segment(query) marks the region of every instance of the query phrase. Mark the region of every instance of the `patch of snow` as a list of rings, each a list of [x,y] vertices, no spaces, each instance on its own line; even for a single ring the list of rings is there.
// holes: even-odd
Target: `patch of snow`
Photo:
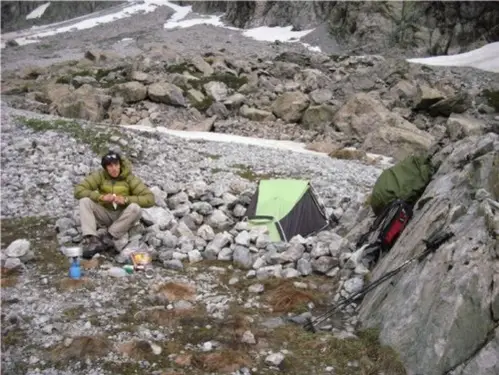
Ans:
[[[313,52],[320,52],[318,53],[322,52],[321,48],[318,46],[313,46],[307,43],[302,42],[301,44],[307,48],[309,50]]]
[[[245,36],[250,37],[256,40],[263,41],[271,41],[269,42],[278,41],[296,41],[300,38],[305,36],[314,30],[313,29],[301,31],[292,31],[292,26],[278,27],[279,26],[273,27],[262,26],[254,28],[245,30],[241,33]]]
[[[188,139],[196,139],[217,142],[237,143],[242,144],[273,148],[298,152],[307,153],[324,156],[328,154],[310,150],[305,148],[306,144],[292,141],[288,141],[268,139],[239,136],[237,135],[219,133],[190,131],[175,130],[160,126],[156,127],[141,125],[119,125],[122,127],[130,129],[151,132],[158,132]]]
[[[157,132],[187,139],[203,140],[208,141],[215,142],[236,143],[261,147],[271,148],[290,151],[310,154],[329,157],[327,153],[307,149],[305,143],[299,142],[240,136],[238,135],[209,132],[175,130],[160,126],[154,127],[143,125],[120,125],[121,127],[129,129],[150,132]],[[370,153],[366,153],[369,158],[374,159],[379,159],[378,165],[392,165],[395,160],[391,157]],[[346,149],[355,150],[352,146]]]
[[[46,3],[41,5],[36,8],[26,16],[27,21],[28,20],[31,19],[40,18],[45,12],[48,7],[51,3],[49,2]]]
[[[433,56],[431,57],[406,59],[409,63],[414,63],[437,66],[472,67],[474,68],[492,72],[499,73],[499,42],[494,42],[474,50],[464,53],[452,55]]]
[[[183,20],[169,20],[164,26],[165,29],[172,29],[177,27],[181,28],[185,28],[200,24],[207,24],[227,28],[227,29],[238,30],[237,28],[225,26],[221,20],[221,16],[213,15],[208,17],[191,19]]]

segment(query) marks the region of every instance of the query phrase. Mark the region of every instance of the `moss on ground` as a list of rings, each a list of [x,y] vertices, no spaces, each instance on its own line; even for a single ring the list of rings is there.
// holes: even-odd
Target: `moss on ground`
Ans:
[[[112,135],[120,138],[124,138],[128,140],[127,137],[114,130],[83,127],[76,121],[69,121],[60,119],[51,121],[24,117],[18,117],[18,120],[25,125],[37,132],[49,131],[54,131],[66,134],[90,146],[93,152],[100,154],[104,153],[109,149]],[[125,146],[125,151],[128,151]]]
[[[201,112],[205,112],[213,103],[214,102],[212,98],[208,96],[207,96],[200,102],[191,102],[192,107],[193,107],[200,111]]]
[[[66,257],[60,253],[55,226],[55,220],[47,217],[36,217],[30,217],[7,219],[1,219],[1,243],[3,248],[9,245],[12,241],[23,238],[29,240],[31,244],[31,249],[35,252],[37,268],[43,273],[53,271],[59,272],[63,270],[66,271],[68,267],[68,261]]]
[[[249,181],[255,181],[274,178],[278,178],[279,176],[278,174],[274,174],[262,173],[254,172],[252,168],[249,166],[242,164],[234,164],[229,167],[236,169],[237,170],[235,174]]]
[[[487,100],[488,105],[489,105],[499,112],[499,91],[497,90],[492,90],[484,89],[483,94]]]
[[[404,367],[395,351],[379,344],[377,331],[371,330],[364,331],[357,334],[358,338],[338,339],[327,333],[320,332],[314,333],[309,332],[297,325],[287,324],[268,332],[261,332],[258,337],[268,342],[269,347],[275,351],[284,348],[291,352],[282,362],[281,372],[291,375],[307,374],[310,368],[320,368],[324,369],[329,366],[334,367],[336,375],[373,374],[386,373],[384,374],[402,375],[406,374]]]

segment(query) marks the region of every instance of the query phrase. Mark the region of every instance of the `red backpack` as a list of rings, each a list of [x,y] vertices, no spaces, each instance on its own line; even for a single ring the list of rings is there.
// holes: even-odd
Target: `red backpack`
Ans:
[[[402,232],[412,218],[413,214],[412,207],[403,200],[395,200],[385,208],[381,214],[375,219],[368,232],[361,236],[357,244],[357,248],[368,244],[364,252],[364,256],[368,259],[369,263],[376,263],[383,254],[391,249]]]

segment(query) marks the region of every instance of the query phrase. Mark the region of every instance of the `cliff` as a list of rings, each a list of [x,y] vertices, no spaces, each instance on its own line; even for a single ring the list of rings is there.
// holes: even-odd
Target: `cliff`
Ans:
[[[421,1],[415,2],[370,2],[294,1],[285,2],[279,1],[239,1],[235,2],[213,1],[178,1],[179,4],[189,4],[193,6],[193,10],[200,13],[224,12],[224,20],[237,27],[246,28],[262,26],[283,26],[292,25],[297,30],[316,27],[327,23],[332,41],[337,41],[347,50],[353,50],[360,53],[369,53],[398,54],[401,50],[422,55],[431,54],[435,55],[462,52],[499,39],[499,8],[495,2],[468,1],[458,2]]]

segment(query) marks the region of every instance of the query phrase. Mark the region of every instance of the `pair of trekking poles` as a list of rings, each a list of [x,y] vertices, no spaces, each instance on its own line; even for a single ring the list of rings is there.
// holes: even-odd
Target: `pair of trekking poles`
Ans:
[[[334,306],[324,313],[315,318],[316,319],[309,318],[304,327],[307,331],[316,332],[316,327],[320,324],[326,321],[342,308],[346,307],[356,300],[363,296],[411,264],[416,261],[420,262],[428,255],[436,250],[444,243],[454,236],[454,232],[442,232],[438,231],[428,239],[423,241],[425,244],[425,250],[419,254],[405,261],[398,267],[387,273],[378,279],[374,281],[359,291],[333,305]],[[369,246],[380,246],[378,244]]]

